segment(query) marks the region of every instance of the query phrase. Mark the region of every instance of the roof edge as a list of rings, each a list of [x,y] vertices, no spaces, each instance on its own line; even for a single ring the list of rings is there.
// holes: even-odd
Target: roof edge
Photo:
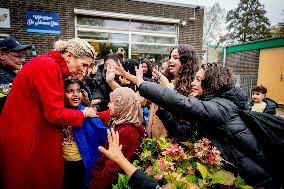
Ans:
[[[241,44],[226,46],[226,52],[229,53],[239,52],[244,51],[260,49],[274,48],[279,47],[284,47],[284,37],[279,37],[281,38],[272,38],[261,40],[249,42]]]
[[[205,9],[205,6],[196,5],[181,3],[171,2],[167,1],[155,0],[131,0],[134,1],[149,3],[160,4],[174,6],[186,7],[190,8],[201,9]]]

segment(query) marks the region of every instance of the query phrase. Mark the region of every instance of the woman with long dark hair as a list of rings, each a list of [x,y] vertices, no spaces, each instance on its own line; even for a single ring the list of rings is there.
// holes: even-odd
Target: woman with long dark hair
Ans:
[[[143,74],[144,80],[148,80],[148,81],[152,79],[152,73],[153,71],[152,66],[150,61],[146,59],[144,59],[144,61],[143,59],[141,63],[143,70]]]

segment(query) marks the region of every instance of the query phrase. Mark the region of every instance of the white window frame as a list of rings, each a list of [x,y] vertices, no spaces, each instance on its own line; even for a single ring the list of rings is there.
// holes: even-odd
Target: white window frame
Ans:
[[[90,42],[113,43],[119,43],[128,44],[128,58],[131,58],[131,51],[132,45],[136,44],[141,45],[145,45],[168,46],[177,46],[178,42],[179,32],[179,27],[180,19],[165,18],[148,16],[139,15],[125,14],[109,12],[95,11],[79,9],[74,9],[75,17],[75,36],[78,37],[78,31],[93,32],[111,33],[126,34],[128,35],[128,42],[124,41],[101,40],[85,39]],[[99,16],[107,19],[126,19],[129,23],[128,29],[119,29],[110,27],[106,28],[99,26],[81,25],[77,23],[77,15]],[[136,22],[142,21],[146,21],[154,24],[156,23],[175,24],[176,31],[174,32],[153,31],[149,30],[145,30],[131,29],[131,22],[132,20]],[[164,37],[175,37],[175,43],[173,44],[156,43],[140,42],[133,42],[131,38],[132,34],[137,35],[159,36]]]

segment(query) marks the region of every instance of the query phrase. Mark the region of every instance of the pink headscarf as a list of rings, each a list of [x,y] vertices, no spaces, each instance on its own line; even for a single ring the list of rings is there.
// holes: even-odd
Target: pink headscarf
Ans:
[[[134,127],[138,127],[142,125],[143,121],[143,111],[141,105],[140,100],[138,96],[132,89],[125,87],[119,87],[121,88],[116,88],[110,95],[110,99],[114,106],[114,116],[113,114],[114,119],[113,123],[114,125],[118,125],[124,123],[130,124],[136,126]]]

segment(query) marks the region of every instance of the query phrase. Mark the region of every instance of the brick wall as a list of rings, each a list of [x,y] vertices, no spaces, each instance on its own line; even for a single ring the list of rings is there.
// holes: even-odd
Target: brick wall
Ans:
[[[235,75],[239,75],[240,77],[241,86],[249,97],[250,97],[250,93],[252,86],[256,85],[257,83],[258,72],[259,62],[259,54],[260,54],[259,50],[252,50],[250,51],[245,51],[232,53],[228,53],[226,59],[226,65],[230,67],[233,71]]]
[[[44,53],[52,49],[53,43],[57,40],[62,37],[67,38],[71,38],[75,36],[74,29],[74,21],[73,16],[74,18],[73,4],[70,5],[70,1],[66,0],[29,0],[25,1],[19,0],[11,0],[9,1],[5,0],[1,0],[0,7],[2,8],[6,8],[10,10],[10,14],[11,20],[10,19],[11,27],[7,29],[5,28],[0,28],[0,33],[5,33],[11,36],[15,36],[20,43],[31,43],[37,46],[38,54]],[[57,13],[60,15],[60,19],[61,35],[46,34],[30,33],[26,31],[26,15],[27,11],[31,11],[50,12]]]
[[[52,49],[54,42],[60,38],[72,38],[75,36],[74,21],[74,8],[90,10],[104,11],[131,14],[171,18],[186,20],[193,17],[194,9],[186,7],[183,7],[166,5],[125,0],[25,0],[27,1],[19,0],[0,0],[0,7],[10,9],[11,24],[11,28],[8,29],[0,28],[0,33],[5,33],[16,37],[19,42],[24,43],[32,43],[38,47],[38,54],[44,53]],[[26,13],[28,10],[33,11],[49,12],[58,13],[60,16],[61,35],[46,34],[28,33],[26,30]],[[179,44],[186,43],[193,45],[199,53],[201,51],[202,45],[203,17],[204,9],[198,9],[196,12],[196,21],[188,22],[186,26],[180,26],[179,39]]]

